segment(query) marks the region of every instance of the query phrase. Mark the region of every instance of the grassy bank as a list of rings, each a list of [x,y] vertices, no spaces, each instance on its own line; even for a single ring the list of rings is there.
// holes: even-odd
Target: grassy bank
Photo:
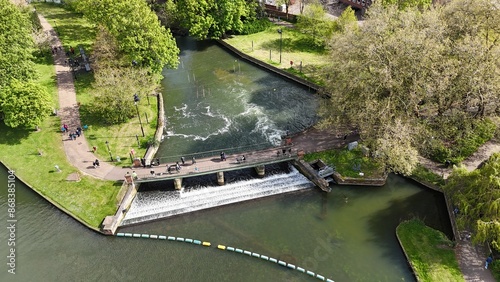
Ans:
[[[93,115],[90,110],[92,106],[91,102],[95,99],[92,89],[93,76],[93,72],[82,71],[77,71],[75,83],[75,88],[77,95],[77,101],[81,104],[80,109],[80,113],[82,125],[88,125],[88,131],[84,134],[90,146],[94,146],[98,147],[97,154],[102,160],[109,160],[112,156],[115,161],[115,165],[131,165],[130,152],[132,149],[136,152],[136,156],[143,156],[147,148],[147,141],[154,136],[156,130],[157,120],[157,100],[155,96],[150,96],[149,101],[145,98],[139,103],[138,107],[145,136],[143,138],[141,128],[138,116],[135,114],[133,119],[126,123],[111,125],[102,123],[100,117]],[[40,14],[42,14],[57,31],[62,44],[66,50],[71,46],[76,47],[81,45],[84,49],[86,54],[91,58],[93,43],[96,33],[95,25],[90,23],[80,14],[75,13],[65,9],[60,5],[55,5],[48,3],[36,3],[35,7]],[[116,163],[117,156],[121,161]],[[109,148],[109,153],[107,147],[106,142],[108,142]],[[133,103],[132,95],[130,102]]]
[[[361,149],[357,148],[350,151],[345,148],[338,150],[330,150],[321,152],[306,154],[304,158],[305,161],[309,162],[320,159],[328,165],[334,167],[336,171],[345,177],[360,178],[359,172],[363,172],[365,177],[380,177],[384,171],[384,167],[380,164],[374,161],[372,158],[364,156]]]
[[[116,195],[121,187],[110,181],[97,180],[91,177],[83,176],[80,182],[65,181],[68,175],[78,171],[67,160],[62,143],[61,133],[59,132],[60,120],[57,116],[50,116],[40,126],[41,131],[35,131],[31,129],[11,129],[0,123],[0,158],[9,168],[13,169],[18,177],[25,181],[37,191],[61,206],[74,216],[94,227],[98,227],[102,220],[107,215],[113,214],[116,210]],[[37,59],[37,69],[41,75],[38,84],[46,86],[52,95],[54,108],[57,104],[57,91],[55,81],[55,72],[51,55],[49,50],[45,57]],[[56,172],[55,164],[61,168],[62,172]]]
[[[453,243],[441,232],[426,226],[422,221],[414,219],[415,220],[405,221],[398,226],[396,232],[404,250],[406,253],[419,281],[465,281],[462,275],[457,262],[453,248]]]
[[[441,187],[445,184],[445,181],[442,176],[438,175],[426,168],[421,165],[417,165],[411,176],[416,179],[425,183],[428,183]]]
[[[248,55],[267,63],[283,69],[321,85],[322,81],[321,76],[323,75],[322,71],[328,60],[328,51],[309,46],[301,33],[294,28],[281,26],[272,26],[266,30],[258,33],[247,35],[237,35],[225,40],[229,44]],[[277,30],[282,29],[281,38]],[[281,42],[281,64],[280,61],[280,40]],[[289,64],[293,61],[293,65]]]

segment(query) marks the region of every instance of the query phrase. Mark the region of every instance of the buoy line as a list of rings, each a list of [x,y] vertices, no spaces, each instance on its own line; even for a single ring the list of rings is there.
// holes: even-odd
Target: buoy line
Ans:
[[[241,249],[223,245],[218,244],[216,249],[229,251],[249,256],[258,258],[295,270],[316,278],[320,280],[329,282],[333,282],[335,281],[325,277],[312,271],[307,270],[301,267],[267,256]],[[116,236],[119,237],[142,238],[163,240],[183,242],[190,243],[207,247],[211,246],[211,242],[198,240],[187,238],[170,236],[160,235],[154,235],[134,233],[117,233]]]

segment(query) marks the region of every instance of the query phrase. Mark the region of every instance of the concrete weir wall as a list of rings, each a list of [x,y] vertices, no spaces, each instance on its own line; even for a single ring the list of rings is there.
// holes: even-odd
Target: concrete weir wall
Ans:
[[[298,83],[316,91],[320,90],[320,86],[317,85],[304,79],[287,72],[268,64],[247,55],[222,40],[216,40],[219,44],[233,53],[246,60],[258,66],[267,70],[278,74],[288,79]]]
[[[300,172],[310,180],[317,186],[322,190],[326,192],[330,192],[331,188],[329,187],[329,183],[324,179],[318,176],[317,174],[311,166],[311,165],[301,159],[296,159],[298,160],[293,160],[292,163]]]
[[[341,185],[349,185],[370,186],[381,186],[385,185],[387,179],[387,175],[384,176],[380,178],[356,178],[344,177],[337,172],[334,172],[333,177],[336,184]]]
[[[161,143],[162,139],[163,131],[165,124],[165,114],[162,95],[159,93],[155,95],[157,95],[158,110],[157,123],[156,133],[155,131],[154,139]],[[158,146],[149,146],[145,154],[144,159],[146,160],[146,164],[149,165],[154,157],[158,149]]]

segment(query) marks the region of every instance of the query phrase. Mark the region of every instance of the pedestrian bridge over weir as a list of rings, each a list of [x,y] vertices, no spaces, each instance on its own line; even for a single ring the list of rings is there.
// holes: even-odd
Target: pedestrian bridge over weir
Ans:
[[[194,162],[187,160],[184,164],[180,164],[180,170],[175,170],[175,164],[168,164],[155,166],[145,169],[141,168],[135,171],[136,179],[131,175],[126,176],[127,181],[132,181],[137,184],[149,182],[153,182],[169,180],[174,180],[175,189],[181,189],[182,183],[182,179],[192,177],[211,174],[217,174],[218,185],[224,185],[224,172],[249,168],[254,168],[259,176],[263,177],[265,174],[265,165],[297,160],[303,152],[295,150],[290,146],[285,146],[270,149],[248,152],[231,155],[226,155],[226,160],[222,160],[222,158],[217,156],[199,159]],[[245,156],[245,160],[241,160],[241,156]],[[169,167],[172,167],[169,172]]]

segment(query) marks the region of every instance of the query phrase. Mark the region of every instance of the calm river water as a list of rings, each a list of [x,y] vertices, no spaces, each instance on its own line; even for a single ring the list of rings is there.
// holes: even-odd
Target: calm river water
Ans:
[[[177,236],[209,241],[213,244],[224,244],[275,257],[308,269],[337,281],[414,281],[395,237],[395,228],[400,221],[415,216],[422,217],[429,226],[451,233],[442,196],[438,193],[419,187],[398,176],[390,176],[388,183],[385,187],[335,187],[331,193],[326,195],[316,190],[310,190],[226,206],[126,228],[119,231]],[[317,281],[309,276],[260,259],[185,243],[147,239],[108,237],[94,233],[64,214],[17,181],[16,186],[17,221],[16,236],[16,276],[7,273],[7,189],[0,189],[0,221],[4,226],[1,230],[0,253],[4,258],[4,263],[0,271],[0,281],[88,281],[105,279],[111,281]],[[7,182],[6,170],[0,170],[0,182],[3,188]]]

